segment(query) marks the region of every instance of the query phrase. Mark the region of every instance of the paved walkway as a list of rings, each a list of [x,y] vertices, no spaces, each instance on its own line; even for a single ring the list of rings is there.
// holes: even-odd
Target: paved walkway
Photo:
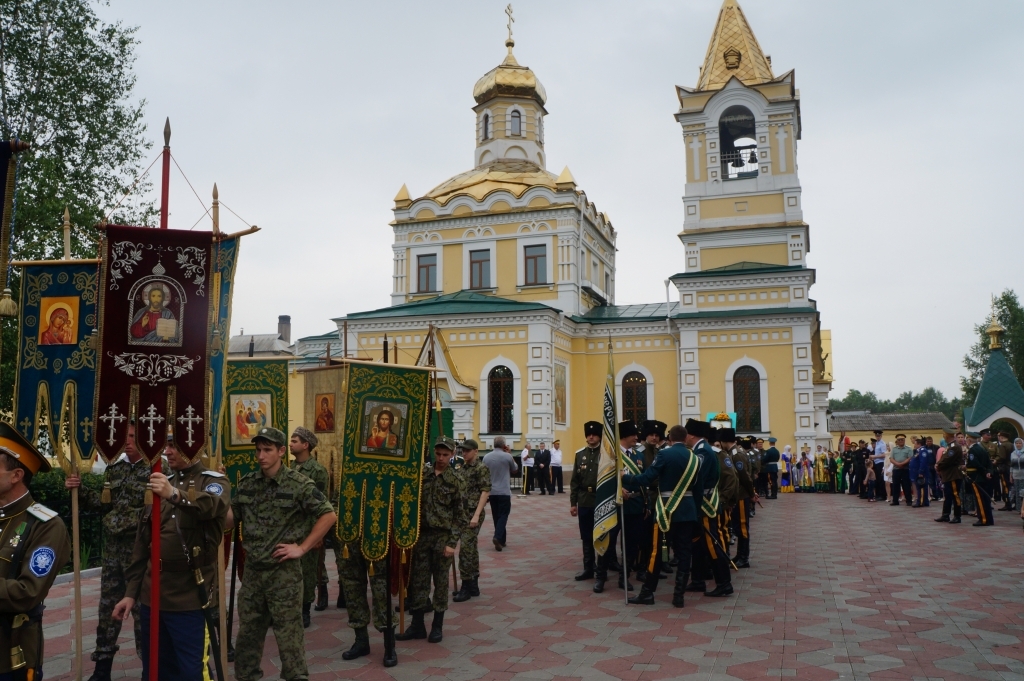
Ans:
[[[315,615],[306,637],[311,679],[421,680],[516,679],[715,679],[789,677],[814,681],[833,679],[1024,679],[1024,602],[1021,522],[1016,513],[998,513],[996,527],[953,526],[933,523],[939,509],[894,508],[841,495],[785,495],[764,505],[753,521],[752,569],[733,573],[736,595],[723,600],[688,594],[686,609],[671,608],[669,588],[663,584],[655,607],[625,606],[620,589],[593,595],[590,583],[571,580],[580,567],[578,532],[565,495],[514,498],[507,550],[499,553],[482,541],[482,597],[452,607],[445,620],[445,641],[436,645],[420,641],[399,644],[399,666],[387,671],[381,666],[382,644],[379,634],[371,633],[372,656],[348,664],[339,657],[353,639],[345,614],[332,607],[337,591],[331,566],[331,608]],[[47,608],[47,679],[70,679],[70,585],[54,587]],[[139,678],[129,622],[124,632],[114,677]],[[85,586],[86,653],[91,652],[98,579]],[[263,659],[268,679],[277,678],[278,661],[272,636]]]

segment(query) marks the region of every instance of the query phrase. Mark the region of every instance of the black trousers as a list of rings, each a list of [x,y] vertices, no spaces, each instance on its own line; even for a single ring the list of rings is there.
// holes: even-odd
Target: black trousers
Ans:
[[[533,477],[535,478],[536,482],[540,489],[541,494],[547,494],[550,489],[550,469],[546,467],[544,468],[539,468],[536,466],[533,467]]]
[[[530,493],[535,488],[536,480],[532,466],[523,466],[524,474],[523,493]]]
[[[735,534],[737,537],[737,559],[749,559],[750,539],[750,517],[749,513],[752,499],[740,499],[738,502],[733,514],[733,523]]]
[[[584,569],[591,571],[595,569],[595,551],[593,543],[594,511],[594,507],[587,507],[577,506],[577,515],[582,546]]]
[[[677,591],[682,591],[685,587],[691,569],[693,538],[697,531],[698,523],[694,521],[672,522],[668,534],[668,544],[672,549],[673,556],[678,559],[678,563],[675,575]],[[656,591],[662,567],[663,559],[662,552],[656,548],[651,554],[647,563],[644,567],[648,574],[644,586],[652,592]],[[660,547],[662,534],[660,527],[655,523],[652,533],[652,542],[656,547]]]
[[[895,506],[899,504],[901,489],[906,503],[911,505],[913,499],[911,482],[909,470],[905,468],[894,468],[892,474],[892,502]]]
[[[767,473],[768,477],[768,481],[770,488],[770,498],[777,498],[778,492],[778,471],[769,470]]]
[[[644,542],[648,527],[643,514],[629,514],[623,515],[620,509],[620,520],[625,533],[625,542],[626,560],[623,565],[623,570],[626,575],[633,570],[639,570],[638,561]]]
[[[596,578],[602,580],[606,580],[608,571],[617,559],[617,550],[619,547],[621,523],[618,523],[608,534],[609,545],[605,553],[597,557],[597,563]],[[623,567],[623,572],[629,568]]]
[[[884,462],[878,462],[873,464],[873,468],[876,476],[875,485],[875,493],[874,498],[877,500],[884,501],[888,498],[885,486],[884,475]]]
[[[558,493],[564,493],[563,486],[563,473],[562,466],[558,465],[552,465],[550,470],[552,478],[549,489],[551,493],[555,493],[556,487]]]
[[[728,549],[721,545],[717,518],[704,517],[698,522],[696,535],[692,539],[693,548],[692,569],[695,581],[704,581],[710,571],[718,587],[731,583],[731,578],[728,555],[724,552]]]
[[[511,496],[505,495],[496,495],[488,497],[488,501],[492,512],[492,518],[494,525],[494,539],[498,541],[503,547],[506,543],[506,528],[511,508]]]
[[[961,496],[963,488],[963,480],[954,480],[949,482],[943,482],[943,504],[942,515],[948,517],[952,509],[954,517],[960,518],[962,513],[962,505]]]
[[[968,486],[976,501],[977,515],[979,521],[987,525],[994,524],[992,513],[991,494],[992,493],[990,481],[986,479],[979,482],[975,482],[971,480],[967,481]]]

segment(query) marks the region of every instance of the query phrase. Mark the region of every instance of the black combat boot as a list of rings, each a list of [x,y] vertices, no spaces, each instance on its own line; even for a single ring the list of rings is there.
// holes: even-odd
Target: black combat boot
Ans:
[[[302,607],[302,622],[304,628],[308,628],[311,624],[311,615],[310,611],[312,603],[304,603]]]
[[[397,634],[393,637],[398,641],[403,641],[426,638],[427,634],[424,623],[424,612],[420,611],[412,611],[412,622],[405,632]]]
[[[629,591],[633,591],[634,589],[631,583],[625,578],[624,573],[620,573],[617,586],[621,589],[625,588]]]
[[[599,565],[596,572],[595,583],[593,587],[594,593],[603,593],[605,584],[607,580],[607,568],[603,565]]]
[[[677,576],[674,588],[672,603],[673,607],[684,608],[684,598],[686,590],[686,585],[688,577],[688,573],[680,571]]]
[[[453,602],[461,602],[468,601],[472,596],[469,587],[470,580],[464,578],[460,590],[453,594]]]
[[[644,585],[638,595],[628,599],[628,604],[650,605],[654,605],[655,601],[654,596],[654,592]]]
[[[953,519],[948,521],[952,524],[959,524],[962,522],[960,516],[955,516]]]
[[[339,594],[337,599],[336,606],[339,609],[343,609],[347,608],[346,602],[343,590],[339,584]]]
[[[706,584],[704,580],[693,580],[685,587],[685,591],[690,592],[695,592],[704,593],[706,590]]]
[[[88,681],[111,681],[112,658],[106,658],[95,661],[96,662],[93,674],[89,677]]]
[[[935,522],[950,522],[950,517],[947,515],[941,515],[940,517],[935,519]]]
[[[583,549],[583,560],[584,568],[583,572],[576,574],[574,578],[577,581],[584,581],[594,578],[595,551],[592,543],[588,544],[584,542]]]
[[[355,628],[355,640],[350,649],[342,653],[342,659],[347,660],[353,660],[371,653],[369,642],[367,627]]]
[[[469,590],[470,596],[475,597],[480,597],[480,592],[478,582],[479,577],[470,580],[470,585]]]
[[[429,635],[427,638],[428,642],[433,643],[438,643],[442,641],[443,637],[443,627],[444,611],[435,611],[431,628]]]
[[[396,666],[398,661],[395,640],[395,631],[393,627],[391,628],[386,628],[383,633],[384,637],[384,643],[385,651],[383,661],[383,667],[388,668]]]
[[[318,612],[326,610],[328,606],[328,599],[327,582],[325,581],[318,584],[316,590],[316,598],[314,608]]]
[[[723,597],[732,595],[734,591],[730,581],[718,586],[713,590],[705,593],[705,596],[712,597]]]

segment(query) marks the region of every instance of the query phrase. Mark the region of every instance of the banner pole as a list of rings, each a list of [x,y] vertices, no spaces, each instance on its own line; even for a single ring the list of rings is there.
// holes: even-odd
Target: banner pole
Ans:
[[[75,675],[76,681],[82,681],[83,675],[82,665],[83,661],[82,648],[83,644],[82,625],[81,563],[80,550],[79,489],[77,487],[71,489],[72,519],[74,598],[75,613],[74,624],[75,652]],[[78,467],[75,461],[77,454],[72,450],[71,454],[73,474],[78,475]]]
[[[151,575],[149,663],[149,681],[159,681],[159,622],[160,600],[160,561],[161,513],[160,496],[152,494],[150,571]],[[168,118],[165,122],[162,167],[160,222],[160,229],[168,229],[168,211],[170,160],[170,142],[171,130]],[[158,453],[151,468],[153,473],[162,473],[162,455]]]

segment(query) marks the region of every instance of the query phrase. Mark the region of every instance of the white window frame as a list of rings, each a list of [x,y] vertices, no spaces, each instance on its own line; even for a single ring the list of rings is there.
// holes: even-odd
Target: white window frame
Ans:
[[[444,291],[443,268],[443,248],[439,243],[438,245],[410,247],[410,266],[411,270],[410,283],[413,285],[409,287],[410,291],[417,294],[424,293],[441,293]],[[421,255],[436,255],[437,259],[437,281],[438,289],[431,291],[422,291],[419,289],[418,266],[418,257]]]
[[[517,255],[517,286],[525,288],[525,255],[524,250],[526,246],[539,245],[546,245],[546,280],[544,284],[532,284],[528,286],[554,286],[554,262],[555,239],[549,234],[545,236],[522,238],[516,239]]]
[[[470,251],[489,250],[490,254],[490,279],[489,284],[486,288],[496,288],[497,284],[497,277],[496,240],[490,240],[486,241],[472,241],[463,244],[463,267],[462,290],[479,290],[477,289],[471,289]]]
[[[513,104],[506,109],[505,114],[505,125],[504,138],[509,139],[523,140],[528,139],[526,124],[527,122],[527,112],[519,105]],[[514,110],[520,112],[521,131],[521,135],[512,135],[511,115]]]
[[[745,355],[740,359],[734,361],[728,368],[725,375],[726,407],[726,412],[735,412],[735,405],[733,387],[733,376],[738,369],[744,366],[751,366],[758,372],[760,380],[761,428],[761,432],[770,432],[768,392],[768,373],[763,364]]]
[[[488,420],[489,416],[489,386],[488,375],[493,368],[500,365],[506,366],[513,372],[513,434],[522,434],[522,375],[515,361],[500,355],[485,364],[480,373],[480,403],[479,433],[490,433]]]
[[[495,124],[495,117],[492,111],[488,108],[481,112],[478,121],[478,142],[481,144],[494,140]],[[484,137],[484,131],[483,120],[485,115],[489,117],[490,129],[490,134],[488,137]]]
[[[623,403],[622,390],[622,385],[625,375],[634,371],[641,373],[646,378],[647,402],[647,410],[649,420],[655,418],[654,383],[654,375],[645,366],[635,363],[633,363],[620,369],[617,373],[615,381],[617,420],[620,423],[623,419],[623,414],[622,407]]]

